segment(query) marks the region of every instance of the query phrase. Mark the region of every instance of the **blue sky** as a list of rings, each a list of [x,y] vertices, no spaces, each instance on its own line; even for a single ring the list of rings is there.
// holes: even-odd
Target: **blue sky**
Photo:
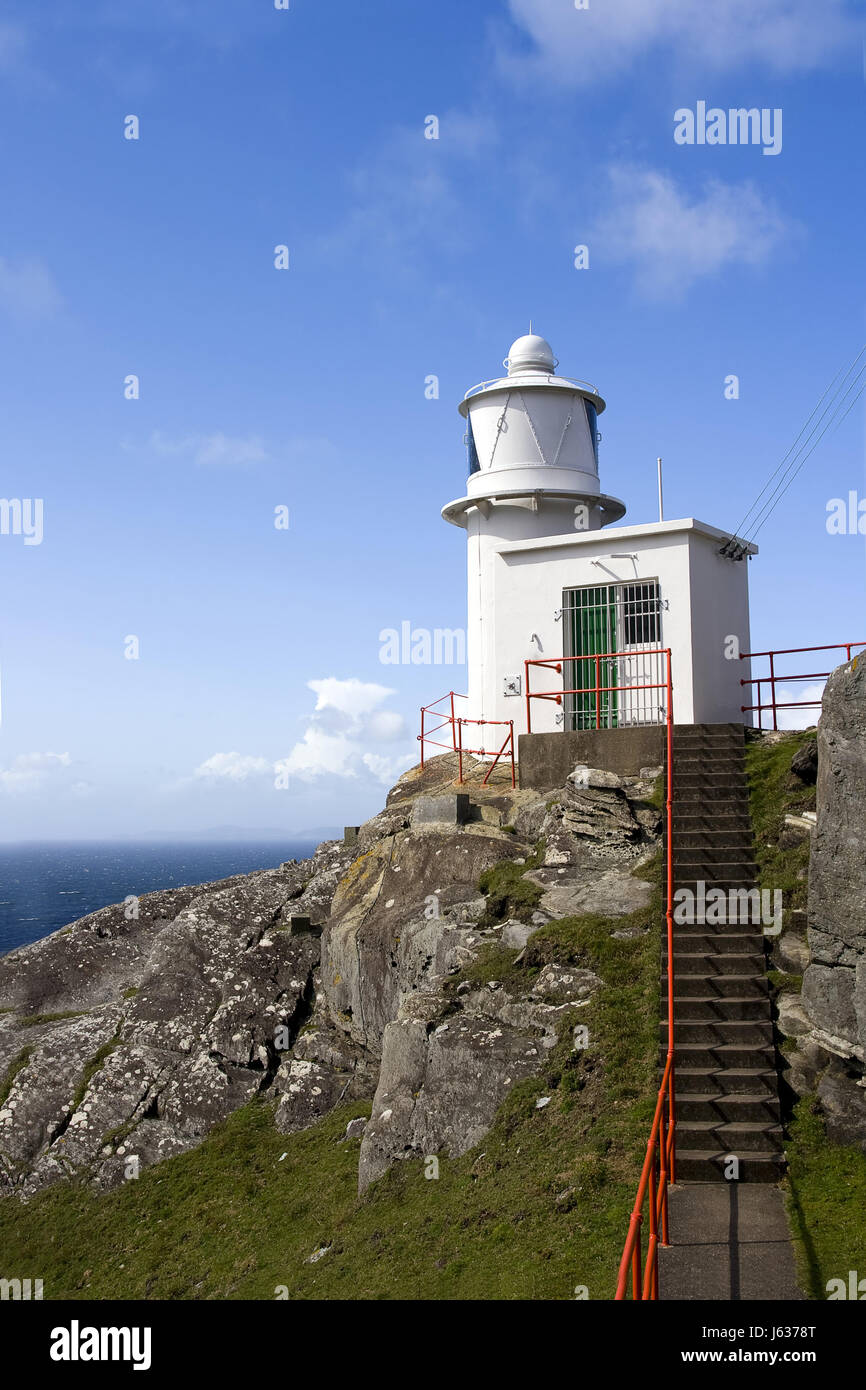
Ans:
[[[383,628],[461,628],[465,622],[465,538],[438,515],[464,488],[466,467],[457,402],[472,383],[497,374],[510,342],[532,323],[552,342],[564,372],[594,381],[609,404],[601,423],[602,487],[628,502],[627,524],[655,518],[655,455],[665,456],[666,513],[735,527],[839,368],[855,357],[864,337],[863,6],[838,0],[595,0],[583,11],[567,0],[440,0],[434,7],[397,0],[293,0],[285,12],[268,0],[65,4],[5,4],[0,29],[3,217],[0,226],[2,496],[44,500],[42,544],[0,533],[0,839],[199,833],[213,826],[306,828],[357,822],[376,811],[399,770],[416,760],[417,707],[466,682],[461,667],[381,664]],[[827,501],[866,489],[863,401],[814,453],[761,533],[751,572],[754,646],[779,648],[864,637],[865,537],[827,534]],[[783,110],[783,149],[675,144],[674,111],[699,103]],[[590,247],[590,269],[573,268],[574,245]],[[289,246],[289,270],[274,268],[275,246]],[[140,399],[124,399],[127,375],[139,376]],[[724,398],[727,375],[740,377],[739,400]],[[126,116],[139,117],[139,139],[124,139]],[[439,118],[439,140],[424,139],[427,116]],[[427,376],[439,377],[439,399],[425,398]],[[273,526],[278,506],[289,508],[289,529]]]

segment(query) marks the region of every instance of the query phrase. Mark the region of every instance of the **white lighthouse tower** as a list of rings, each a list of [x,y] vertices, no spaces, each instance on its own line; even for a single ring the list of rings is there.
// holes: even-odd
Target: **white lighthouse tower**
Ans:
[[[508,374],[470,388],[458,409],[465,420],[469,470],[466,494],[441,510],[445,520],[466,530],[468,547],[468,717],[477,721],[514,720],[515,735],[524,732],[525,659],[567,660],[555,677],[564,697],[538,703],[532,713],[532,729],[539,732],[659,722],[658,702],[651,693],[593,701],[566,693],[588,682],[591,658],[600,653],[626,653],[604,684],[648,686],[647,664],[633,658],[670,646],[677,689],[678,722],[741,720],[741,677],[749,675],[744,664],[727,655],[734,648],[749,651],[747,566],[724,552],[730,534],[692,519],[615,527],[627,511],[624,502],[600,490],[598,418],[606,404],[592,385],[557,373],[558,362],[548,341],[532,332],[515,340],[504,363]],[[553,667],[529,672],[534,690],[554,680]],[[503,741],[493,729],[478,744],[491,751]]]

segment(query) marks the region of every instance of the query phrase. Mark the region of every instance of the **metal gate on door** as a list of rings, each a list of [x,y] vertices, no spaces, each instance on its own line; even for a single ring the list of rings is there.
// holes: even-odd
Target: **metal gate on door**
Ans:
[[[614,583],[563,590],[562,616],[565,657],[575,659],[564,662],[563,679],[563,693],[563,726],[567,731],[664,723],[664,654],[658,650],[662,640],[662,601],[657,580],[628,583]]]

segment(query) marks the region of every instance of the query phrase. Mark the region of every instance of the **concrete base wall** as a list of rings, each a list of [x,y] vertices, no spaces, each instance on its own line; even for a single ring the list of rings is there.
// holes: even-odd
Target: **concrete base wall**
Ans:
[[[519,779],[521,788],[545,789],[561,786],[577,765],[585,765],[627,776],[636,776],[642,767],[663,765],[665,753],[665,730],[663,726],[530,734],[520,735],[518,739]]]

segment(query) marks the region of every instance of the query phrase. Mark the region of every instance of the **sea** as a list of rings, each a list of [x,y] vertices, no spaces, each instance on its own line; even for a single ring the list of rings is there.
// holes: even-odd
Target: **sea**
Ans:
[[[79,842],[34,842],[0,845],[0,955],[35,941],[104,906],[122,901],[127,895],[202,883],[277,866],[284,861],[310,857],[319,841],[285,841],[274,839],[265,842],[109,843]]]

